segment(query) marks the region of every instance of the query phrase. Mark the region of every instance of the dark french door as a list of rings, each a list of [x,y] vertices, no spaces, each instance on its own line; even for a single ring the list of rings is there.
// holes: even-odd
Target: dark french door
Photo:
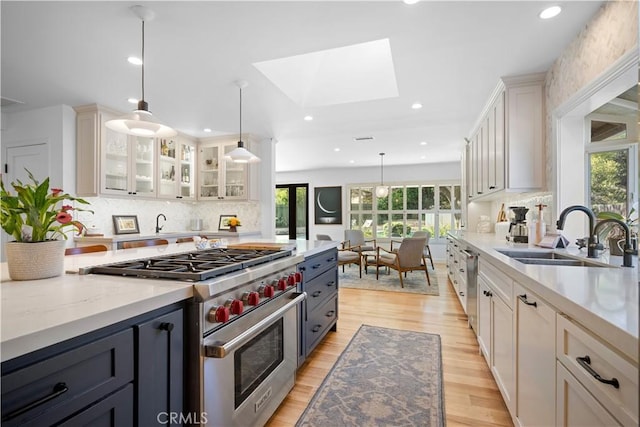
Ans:
[[[309,225],[308,188],[308,184],[281,184],[276,186],[276,208],[275,221],[276,235],[288,235],[289,239],[293,240],[298,239],[309,240]]]

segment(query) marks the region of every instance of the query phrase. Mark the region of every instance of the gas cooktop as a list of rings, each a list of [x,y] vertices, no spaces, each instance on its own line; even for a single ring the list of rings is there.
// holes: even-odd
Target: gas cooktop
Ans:
[[[86,273],[142,277],[192,281],[200,281],[217,277],[252,266],[269,262],[278,259],[291,256],[292,250],[271,250],[216,248],[215,249],[201,250],[120,262],[91,267]]]

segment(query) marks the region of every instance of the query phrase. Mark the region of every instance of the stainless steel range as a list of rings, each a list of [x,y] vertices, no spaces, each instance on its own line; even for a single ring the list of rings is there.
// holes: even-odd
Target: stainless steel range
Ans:
[[[213,249],[166,255],[92,267],[89,272],[93,273],[188,281],[193,282],[195,300],[189,311],[189,341],[198,344],[190,346],[188,359],[189,379],[190,412],[201,414],[202,426],[261,426],[267,421],[294,385],[298,350],[299,305],[307,296],[297,291],[302,278],[296,267],[303,259],[303,255],[295,255],[289,250],[255,250],[218,248]]]

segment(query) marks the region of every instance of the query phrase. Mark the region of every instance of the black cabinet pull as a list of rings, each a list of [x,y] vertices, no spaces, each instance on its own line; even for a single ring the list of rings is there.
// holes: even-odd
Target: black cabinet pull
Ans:
[[[331,281],[326,284],[329,287],[333,287],[335,285],[335,281]]]
[[[491,190],[496,188],[496,186],[489,186],[489,190],[490,188]]]
[[[600,382],[611,385],[618,390],[619,386],[619,381],[615,378],[608,380],[601,377],[590,365],[591,361],[589,356],[587,355],[583,357],[576,357],[576,361],[591,375]]]
[[[523,295],[519,295],[518,297],[521,301],[527,305],[532,306],[537,308],[537,304],[534,300],[534,302],[528,302],[527,299],[527,295],[525,294],[521,294]]]
[[[312,269],[316,269],[321,267],[323,265],[321,264],[316,264],[312,266]]]
[[[312,295],[312,297],[317,297],[323,292],[319,290],[315,292]]]
[[[335,310],[330,310],[330,311],[326,313],[326,317],[333,317],[333,316],[335,312]]]
[[[58,382],[53,388],[52,393],[46,396],[24,406],[2,417],[2,421],[7,421],[25,413],[65,393],[69,390],[65,382]]]
[[[312,332],[316,333],[317,332],[321,329],[321,325],[316,325],[312,328]]]
[[[484,290],[483,293],[485,296],[490,297],[492,296],[492,292]]]
[[[459,294],[462,296],[464,296],[464,292],[460,291]]]
[[[170,322],[162,322],[159,326],[158,329],[160,330],[167,331],[171,332],[174,328],[174,324]]]

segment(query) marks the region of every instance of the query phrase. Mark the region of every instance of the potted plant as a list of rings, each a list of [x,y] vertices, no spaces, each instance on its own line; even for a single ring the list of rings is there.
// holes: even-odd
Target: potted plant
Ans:
[[[62,204],[65,201],[74,201],[79,204],[90,204],[85,200],[73,197],[57,188],[49,189],[49,177],[41,183],[27,170],[31,182],[26,184],[18,180],[10,184],[16,194],[11,194],[5,187],[4,183],[0,181],[0,225],[15,240],[6,244],[6,252],[10,278],[14,280],[31,280],[61,275],[64,267],[65,230],[71,228],[81,233],[84,228],[82,223],[73,219],[70,212],[85,210]]]
[[[625,236],[622,227],[614,223],[607,223],[600,228],[598,235],[599,241],[607,240],[609,248],[610,254],[616,256],[622,256]],[[616,212],[607,211],[596,213],[597,220],[614,219],[624,222],[629,226],[631,233],[630,240],[635,251],[637,252],[637,215],[635,215],[635,208],[631,208],[627,217],[626,218],[622,215]]]

